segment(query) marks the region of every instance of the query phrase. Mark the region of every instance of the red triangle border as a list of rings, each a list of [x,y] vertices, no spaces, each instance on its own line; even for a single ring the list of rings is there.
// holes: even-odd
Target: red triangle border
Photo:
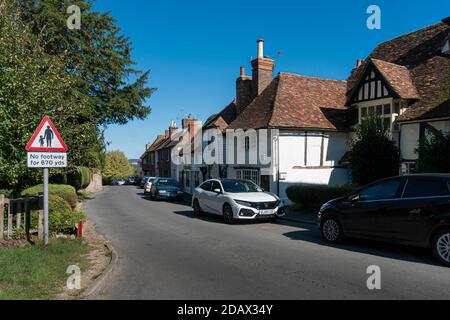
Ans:
[[[64,141],[61,137],[58,131],[52,122],[49,116],[45,116],[41,121],[41,122],[36,130],[27,144],[25,148],[25,150],[31,152],[35,151],[46,152],[67,152],[68,148]],[[39,133],[47,121],[48,123],[56,137],[58,139],[62,146],[62,148],[41,148],[31,147],[32,144],[39,134]]]

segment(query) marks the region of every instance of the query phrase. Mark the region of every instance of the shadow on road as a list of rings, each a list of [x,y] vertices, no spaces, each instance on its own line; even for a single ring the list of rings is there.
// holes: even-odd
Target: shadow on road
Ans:
[[[174,211],[173,213],[184,216],[189,218],[201,220],[209,222],[222,224],[226,224],[222,216],[216,215],[214,214],[204,213],[203,212],[201,216],[195,215],[195,214],[191,208],[190,210]],[[235,222],[235,225],[248,225],[264,223],[270,222],[271,221],[263,220],[248,220],[244,221],[240,220]]]
[[[317,228],[311,226],[301,230],[289,232],[284,234],[283,235],[293,240],[301,241],[305,241],[342,250],[350,251],[399,260],[427,264],[435,266],[442,266],[436,262],[431,251],[424,248],[418,248],[369,240],[361,239],[347,238],[343,243],[337,244],[330,244],[322,239],[320,232]]]

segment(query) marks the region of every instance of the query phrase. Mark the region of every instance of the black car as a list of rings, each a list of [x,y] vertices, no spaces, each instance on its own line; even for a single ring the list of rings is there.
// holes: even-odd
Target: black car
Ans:
[[[183,197],[183,193],[179,184],[176,179],[170,178],[157,178],[153,181],[150,192],[151,199],[166,199],[181,200]]]
[[[332,200],[324,204],[319,211],[318,220],[318,225],[325,240],[332,243],[341,241],[345,236],[378,240],[415,246],[431,248],[438,260],[446,266],[450,266],[450,174],[426,174],[422,175],[410,175],[388,178],[370,184],[361,188],[347,196]]]

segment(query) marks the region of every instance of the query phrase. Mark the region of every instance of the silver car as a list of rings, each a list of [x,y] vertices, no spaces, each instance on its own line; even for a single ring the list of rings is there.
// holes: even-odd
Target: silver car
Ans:
[[[237,220],[266,219],[275,219],[280,216],[284,215],[284,204],[276,195],[268,192],[264,192],[261,188],[252,182],[247,180],[225,179],[212,179],[204,182],[195,189],[192,199],[192,206],[195,213],[199,215],[204,212],[223,216],[225,221],[230,224],[234,223]]]

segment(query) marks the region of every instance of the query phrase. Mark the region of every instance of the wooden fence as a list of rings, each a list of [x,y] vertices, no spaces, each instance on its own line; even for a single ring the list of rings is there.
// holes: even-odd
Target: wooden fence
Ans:
[[[8,240],[26,238],[26,240],[32,243],[31,238],[31,234],[37,232],[39,241],[43,239],[43,197],[28,197],[13,199],[8,199],[0,194],[0,241],[4,240]],[[31,210],[38,210],[39,214],[37,230],[31,230]]]

